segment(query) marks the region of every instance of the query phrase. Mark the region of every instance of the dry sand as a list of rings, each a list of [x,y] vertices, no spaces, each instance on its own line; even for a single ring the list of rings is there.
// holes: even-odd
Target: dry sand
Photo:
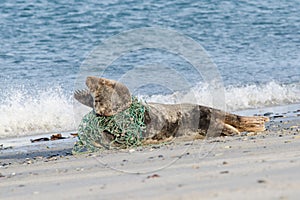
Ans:
[[[273,116],[271,122],[267,124],[268,130],[256,135],[246,134],[241,136],[212,138],[190,142],[174,142],[170,144],[159,145],[127,150],[111,151],[106,151],[99,153],[75,155],[70,154],[75,139],[70,138],[65,140],[43,142],[18,146],[9,149],[7,140],[0,140],[3,145],[0,151],[0,199],[131,199],[299,199],[300,195],[300,126],[299,111],[295,111],[293,117]]]

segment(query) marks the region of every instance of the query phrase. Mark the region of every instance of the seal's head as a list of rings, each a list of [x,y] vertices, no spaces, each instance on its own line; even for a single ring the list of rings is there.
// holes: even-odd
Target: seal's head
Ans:
[[[96,113],[103,116],[111,116],[116,114],[130,107],[131,103],[131,95],[129,89],[124,85],[116,81],[103,78],[93,77],[95,76],[89,76],[86,80],[86,84],[89,89],[90,93],[93,98],[93,106]]]

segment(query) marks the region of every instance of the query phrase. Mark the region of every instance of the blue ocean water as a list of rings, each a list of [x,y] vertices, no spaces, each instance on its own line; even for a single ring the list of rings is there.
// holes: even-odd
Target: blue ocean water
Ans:
[[[206,0],[165,1],[161,0],[143,1],[97,0],[71,1],[22,0],[10,1],[1,0],[0,6],[0,137],[7,137],[60,130],[75,130],[77,125],[74,117],[72,93],[76,87],[76,80],[81,71],[80,66],[90,52],[105,40],[115,35],[129,30],[146,27],[156,27],[174,30],[191,38],[203,46],[218,68],[225,87],[226,103],[229,110],[239,110],[258,107],[296,103],[300,103],[300,2],[296,0],[272,1],[256,1],[252,0],[238,1],[228,0],[224,1]],[[121,69],[129,69],[133,66],[144,64],[148,66],[157,62],[175,66],[178,71],[189,76],[193,87],[189,90],[196,94],[199,103],[209,105],[209,93],[204,82],[193,76],[193,72],[188,71],[188,63],[173,55],[162,53],[141,51],[138,55],[133,54],[125,56],[112,64],[111,70],[107,72],[107,78],[115,78]],[[143,90],[142,97],[149,101],[168,102],[177,102],[174,98],[180,96],[180,100],[189,101],[188,94],[166,93],[159,88],[150,87]],[[148,67],[144,74],[150,71]],[[165,78],[162,72],[161,78]]]

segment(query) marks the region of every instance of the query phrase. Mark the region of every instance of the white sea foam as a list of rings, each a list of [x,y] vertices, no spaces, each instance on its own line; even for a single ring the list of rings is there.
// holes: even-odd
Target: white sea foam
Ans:
[[[34,95],[30,92],[23,88],[7,90],[2,96],[0,103],[0,138],[21,136],[49,132],[75,130],[83,115],[91,110],[84,106],[79,106],[74,109],[72,95],[65,95],[60,87],[55,87],[51,89],[44,89],[36,90]],[[300,103],[300,89],[299,84],[284,85],[274,82],[270,82],[263,85],[232,86],[225,88],[225,104],[228,111],[232,111],[243,110],[251,108],[256,108],[296,103]],[[148,102],[171,103],[195,103],[203,105],[216,107],[212,103],[212,97],[208,85],[202,83],[196,86],[187,92],[175,92],[169,95],[138,96]]]
[[[234,111],[253,108],[267,107],[270,106],[298,103],[300,102],[300,85],[298,84],[283,85],[272,81],[268,83],[261,85],[232,86],[224,88],[224,94],[223,98],[221,97],[220,101],[224,101],[224,108],[218,107],[222,109],[226,108],[226,110],[230,111]],[[148,102],[169,103],[195,103],[208,106],[219,107],[212,103],[212,94],[207,84],[200,83],[187,92],[174,92],[173,94],[167,95],[139,96],[144,100]]]
[[[65,95],[60,87],[56,87],[50,89],[36,90],[34,94],[30,94],[29,91],[23,88],[13,89],[9,89],[3,94],[0,105],[0,138],[7,137],[21,136],[31,134],[65,130],[74,130],[75,128],[73,112],[72,98]]]

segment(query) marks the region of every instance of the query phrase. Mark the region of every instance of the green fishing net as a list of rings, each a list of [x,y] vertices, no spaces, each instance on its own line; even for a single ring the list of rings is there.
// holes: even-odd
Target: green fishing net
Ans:
[[[146,128],[144,121],[144,115],[147,108],[135,97],[132,97],[132,102],[131,106],[127,109],[113,116],[106,117],[97,115],[93,110],[84,116],[79,126],[78,131],[78,141],[75,145],[73,149],[73,153],[88,152],[93,152],[105,149],[120,148],[126,148],[141,145],[142,135]]]

